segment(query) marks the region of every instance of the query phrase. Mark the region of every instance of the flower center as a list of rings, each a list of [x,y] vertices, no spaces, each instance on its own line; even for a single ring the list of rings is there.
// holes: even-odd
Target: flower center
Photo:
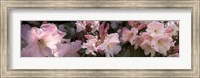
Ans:
[[[110,44],[107,45],[108,48],[112,48],[112,45]]]
[[[129,39],[130,38],[134,37],[134,33],[130,33],[129,35]]]
[[[157,30],[154,30],[155,33],[157,33]]]
[[[171,29],[171,31],[168,32],[173,32],[175,30],[173,29]]]
[[[157,44],[159,45],[163,45],[162,44],[161,40],[158,40]]]
[[[44,49],[46,46],[45,41],[43,39],[39,39],[38,42],[39,47],[40,49]]]
[[[46,44],[44,40],[43,39],[39,39],[38,42],[39,49],[42,54],[47,57],[48,57],[48,52],[47,54],[45,50],[44,52],[46,45]]]

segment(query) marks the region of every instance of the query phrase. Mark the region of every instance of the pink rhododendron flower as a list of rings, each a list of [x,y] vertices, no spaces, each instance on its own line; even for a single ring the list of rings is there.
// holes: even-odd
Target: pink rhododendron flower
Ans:
[[[147,32],[143,32],[141,35],[141,36],[143,40],[143,41],[140,46],[144,51],[145,55],[147,55],[151,54],[151,58],[153,56],[155,56],[155,52],[156,52],[153,46],[152,45],[152,41],[154,38],[150,35],[151,34]]]
[[[163,34],[164,32],[164,25],[161,23],[157,22],[153,22],[149,24],[148,23],[146,31],[152,35],[150,36],[160,35],[158,34]]]
[[[97,38],[94,36],[90,35],[86,35],[84,36],[88,39],[85,44],[84,42],[81,47],[84,48],[86,48],[86,54],[88,54],[97,55],[93,52],[96,51],[97,52],[96,44],[97,42]]]
[[[137,35],[138,31],[136,28],[132,28],[130,31],[128,28],[123,28],[123,30],[121,40],[124,42],[128,41],[132,44],[130,45],[133,45],[135,41],[134,41]]]
[[[91,26],[92,30],[91,32],[94,32],[99,29],[100,24],[99,21],[89,21],[91,22]]]
[[[85,38],[89,39],[85,41],[87,42],[85,43],[83,43],[82,48],[86,48],[86,54],[89,54],[96,55],[95,52],[99,51],[101,51],[97,49],[97,46],[103,43],[106,37],[107,33],[107,31],[109,28],[110,27],[109,24],[107,24],[105,30],[104,28],[105,22],[103,22],[100,26],[100,35],[97,35],[99,36],[99,40],[97,36],[90,35],[85,35]]]
[[[151,54],[151,58],[153,56],[155,56],[155,50],[150,41],[149,40],[145,40],[140,46],[144,51],[145,55],[147,55]]]
[[[99,25],[99,21],[78,21],[77,20],[76,25],[77,30],[75,31],[79,32],[83,30],[86,30],[87,29],[87,25],[88,26],[92,29],[91,32],[94,32],[99,29],[100,23]]]
[[[176,31],[178,31],[178,27],[174,24],[171,24],[165,28],[165,33],[166,33],[170,36],[176,36],[178,32]]]
[[[173,41],[171,37],[163,35],[157,35],[152,41],[152,45],[153,45],[156,51],[164,55],[167,55],[167,52],[170,48],[172,42],[173,44],[172,40]]]
[[[77,21],[76,24],[76,28],[77,28],[76,32],[79,32],[86,29],[85,25],[86,26],[87,25],[86,21],[81,22],[83,21]]]
[[[98,49],[103,50],[104,50],[105,53],[107,57],[114,56],[114,54],[118,54],[121,49],[121,46],[119,45],[120,41],[119,42],[119,37],[118,33],[115,33],[107,35],[104,41],[101,45],[98,46]]]
[[[22,51],[22,56],[36,56],[40,57],[45,56],[53,56],[56,51],[57,51],[57,47],[56,44],[61,43],[62,38],[64,37],[65,33],[58,30],[57,31],[57,26],[56,28],[55,24],[42,24],[40,29],[35,27],[32,27],[31,30],[28,31],[26,36],[26,40],[28,44],[29,45],[25,47]]]

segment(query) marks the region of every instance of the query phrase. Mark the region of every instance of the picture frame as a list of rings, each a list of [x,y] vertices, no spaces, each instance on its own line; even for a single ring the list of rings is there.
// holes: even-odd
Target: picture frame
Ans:
[[[59,77],[88,77],[86,78],[93,77],[146,77],[171,77],[175,78],[182,77],[190,77],[199,78],[200,76],[200,70],[199,57],[200,55],[199,50],[200,46],[199,37],[199,22],[200,1],[198,0],[177,0],[173,1],[161,0],[155,0],[157,1],[151,0],[147,1],[145,0],[141,0],[137,1],[133,0],[115,0],[117,1],[109,0],[106,1],[102,0],[98,1],[86,0],[85,1],[79,0],[60,0],[56,1],[52,0],[39,0],[41,1],[35,0],[37,1],[31,0],[1,0],[1,13],[0,11],[1,19],[1,35],[0,45],[1,43],[0,52],[0,56],[1,61],[0,65],[1,75],[0,77],[4,78],[5,77]],[[71,8],[69,9],[78,8],[142,8],[140,9],[147,8],[179,8],[188,8],[192,9],[192,21],[191,19],[192,25],[191,24],[192,34],[192,41],[191,39],[192,45],[192,58],[191,62],[192,68],[190,69],[179,69],[175,70],[165,69],[115,69],[105,69],[101,70],[95,69],[43,69],[29,70],[25,70],[9,69],[10,61],[9,57],[10,53],[9,47],[10,45],[8,39],[9,41],[9,17],[8,13],[10,12],[10,9],[16,9],[18,8],[41,8],[45,9],[60,8]]]

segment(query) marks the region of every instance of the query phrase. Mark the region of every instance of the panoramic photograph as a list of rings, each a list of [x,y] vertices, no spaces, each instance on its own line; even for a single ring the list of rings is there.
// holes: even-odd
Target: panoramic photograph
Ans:
[[[21,21],[21,57],[179,57],[179,22],[181,21],[173,20],[137,20],[117,21],[113,21],[105,20],[107,21],[90,20],[56,21],[40,20],[42,21],[28,21],[24,20],[26,21]]]

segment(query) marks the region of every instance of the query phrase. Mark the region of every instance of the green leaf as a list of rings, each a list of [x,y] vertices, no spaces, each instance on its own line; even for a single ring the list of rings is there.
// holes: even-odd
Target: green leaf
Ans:
[[[74,27],[75,26],[71,23],[66,23],[64,24],[66,29]]]
[[[134,54],[138,51],[133,50],[135,49],[130,48],[130,56],[133,57],[137,54]]]
[[[130,49],[127,49],[127,52],[126,50],[123,56],[126,57],[130,57]]]
[[[117,56],[121,57],[119,56],[123,57],[124,53],[125,54],[127,50],[126,48],[122,48],[122,49],[118,54]]]
[[[83,53],[79,56],[84,57],[87,55],[84,53]]]

